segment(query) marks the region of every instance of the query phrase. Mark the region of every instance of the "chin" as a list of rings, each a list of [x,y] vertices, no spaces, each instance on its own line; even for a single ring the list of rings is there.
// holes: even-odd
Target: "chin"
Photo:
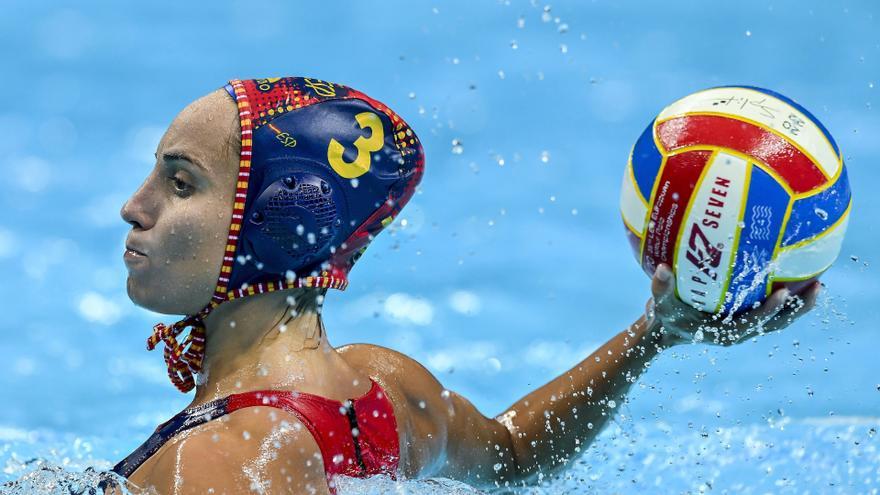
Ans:
[[[128,297],[135,305],[156,313],[172,315],[187,315],[197,313],[205,304],[189,303],[194,298],[168,291],[168,285],[153,286],[153,284],[142,284],[129,274],[126,285]]]

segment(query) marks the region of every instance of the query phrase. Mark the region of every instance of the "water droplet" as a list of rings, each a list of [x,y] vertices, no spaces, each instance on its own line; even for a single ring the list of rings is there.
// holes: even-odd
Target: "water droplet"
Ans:
[[[501,463],[497,463],[493,465],[493,468],[496,473],[497,472],[501,470],[502,466],[502,464]]]
[[[574,208],[571,210],[571,214],[575,216],[578,214],[578,210],[575,208]]]
[[[750,30],[746,30],[745,33],[746,37],[751,37],[752,33]]]
[[[500,371],[502,367],[500,360],[494,357],[488,359],[488,363],[493,370],[496,371]]]
[[[616,408],[616,402],[613,400],[609,400],[608,403],[608,407],[612,409]]]
[[[341,454],[337,454],[333,456],[332,461],[335,464],[339,464],[343,462],[344,458],[345,457]]]
[[[416,97],[416,93],[414,92],[410,92],[408,95],[409,99],[415,99]]]
[[[350,183],[353,188],[357,188],[359,184],[359,180],[356,178],[354,178],[350,180]]]
[[[561,44],[560,47],[560,52],[564,54],[568,52],[568,48],[567,44]]]
[[[510,44],[511,49],[516,50],[518,49],[518,44],[516,40],[512,40],[511,39]]]
[[[499,70],[498,73],[499,78],[503,80],[504,78],[505,80],[505,74],[503,70]]]
[[[569,28],[568,24],[564,23],[562,23],[557,28],[559,33],[565,33],[567,32]]]
[[[814,210],[815,214],[821,219],[823,220],[827,220],[829,216],[827,212],[824,209],[817,207]]]
[[[552,19],[552,15],[550,14],[551,10],[551,6],[550,5],[546,5],[545,7],[544,5],[544,10],[541,17],[543,22],[550,22]]]
[[[420,409],[424,409],[426,408],[426,404],[425,401],[421,400],[418,404]]]
[[[546,150],[541,152],[540,159],[542,163],[549,163],[550,159],[550,155],[549,151],[546,151]]]
[[[249,440],[251,437],[250,433],[246,430],[242,432],[242,435],[245,440]]]
[[[462,141],[456,138],[452,140],[452,150],[451,150],[453,154],[459,155],[463,153],[463,146]]]
[[[521,16],[517,21],[517,26],[519,29],[523,29],[525,26],[525,18]]]

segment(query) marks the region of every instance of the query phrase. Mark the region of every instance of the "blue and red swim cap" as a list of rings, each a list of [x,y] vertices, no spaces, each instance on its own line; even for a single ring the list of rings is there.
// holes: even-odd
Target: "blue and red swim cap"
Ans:
[[[373,238],[396,217],[415,192],[423,174],[425,159],[421,143],[410,127],[387,106],[354,89],[339,84],[303,77],[232,80],[224,87],[237,104],[241,131],[241,150],[233,210],[221,271],[211,301],[198,313],[169,326],[157,324],[147,343],[151,350],[161,341],[165,343],[164,355],[171,381],[184,393],[195,387],[193,375],[201,370],[205,343],[204,317],[223,302],[272,291],[304,287],[346,289],[351,268]],[[189,326],[190,332],[178,342],[178,336]]]

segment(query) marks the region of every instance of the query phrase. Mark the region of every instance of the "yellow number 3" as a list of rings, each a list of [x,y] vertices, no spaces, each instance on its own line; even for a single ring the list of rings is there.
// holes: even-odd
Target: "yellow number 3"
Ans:
[[[353,162],[347,162],[343,157],[345,147],[335,139],[331,139],[328,149],[327,156],[330,165],[341,177],[350,179],[358,177],[368,172],[371,165],[371,153],[380,150],[384,145],[384,131],[382,123],[378,115],[370,112],[364,112],[354,116],[362,129],[370,129],[371,133],[369,139],[362,136],[358,137],[353,143],[358,152]]]

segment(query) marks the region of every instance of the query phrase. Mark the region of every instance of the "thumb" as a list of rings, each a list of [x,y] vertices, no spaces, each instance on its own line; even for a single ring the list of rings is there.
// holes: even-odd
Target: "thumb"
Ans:
[[[670,294],[674,294],[675,286],[675,282],[671,268],[665,262],[658,265],[652,278],[651,289],[654,300],[659,304],[663,303],[667,299]]]

